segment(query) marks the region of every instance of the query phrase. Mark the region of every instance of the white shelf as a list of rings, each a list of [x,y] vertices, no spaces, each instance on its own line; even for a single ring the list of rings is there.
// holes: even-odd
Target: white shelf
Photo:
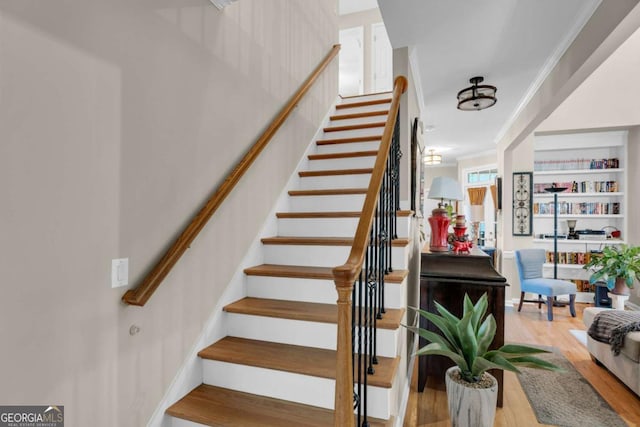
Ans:
[[[624,172],[624,168],[611,168],[607,169],[589,169],[567,170],[558,170],[538,171],[534,171],[534,175],[554,175],[577,174],[596,174],[615,173],[619,173]]]
[[[577,197],[621,197],[625,194],[621,192],[592,192],[586,193],[558,193],[558,198]],[[534,198],[553,198],[553,193],[534,193]]]
[[[556,241],[560,244],[574,245],[579,244],[588,244],[592,245],[597,244],[620,245],[628,243],[623,240],[612,239],[600,240],[585,240],[587,239],[579,240],[560,239],[560,238]],[[552,237],[547,239],[533,239],[533,243],[548,243],[552,244],[554,241]]]
[[[620,214],[562,214],[558,214],[557,218],[565,218],[588,219],[611,218],[624,218],[624,216]],[[534,214],[533,217],[536,218],[552,218],[555,216],[552,214]]]
[[[584,264],[559,264],[561,263],[557,264],[558,268],[571,269],[583,269]],[[545,263],[544,262],[543,267],[548,268],[553,268],[554,264],[552,263]],[[586,273],[589,270],[585,270]]]

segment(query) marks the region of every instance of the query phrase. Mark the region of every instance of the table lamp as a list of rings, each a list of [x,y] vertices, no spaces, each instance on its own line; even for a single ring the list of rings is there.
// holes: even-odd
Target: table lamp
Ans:
[[[439,200],[438,207],[432,210],[432,216],[428,218],[431,229],[430,245],[429,248],[431,252],[444,252],[449,250],[448,237],[448,228],[450,224],[450,219],[444,203],[445,200],[462,200],[463,196],[460,186],[456,180],[448,177],[435,177],[432,182],[427,198],[437,200]]]

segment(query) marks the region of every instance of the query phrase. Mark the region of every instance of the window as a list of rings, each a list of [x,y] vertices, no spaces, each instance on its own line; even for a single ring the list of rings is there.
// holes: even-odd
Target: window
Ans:
[[[467,173],[466,184],[493,184],[497,175],[497,169],[488,169],[473,171]]]

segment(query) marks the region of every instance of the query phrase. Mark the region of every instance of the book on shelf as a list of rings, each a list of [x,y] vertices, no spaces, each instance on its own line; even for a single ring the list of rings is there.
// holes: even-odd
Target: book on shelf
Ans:
[[[587,159],[582,158],[578,159],[558,160],[534,160],[534,171],[551,171],[574,170],[597,169],[615,169],[619,168],[619,158],[599,159]]]
[[[544,190],[551,187],[555,184],[556,187],[566,189],[565,193],[602,193],[619,192],[619,187],[618,182],[614,180],[607,181],[578,181],[564,182],[542,183],[534,183],[534,194],[550,194]],[[564,193],[560,193],[561,196]]]
[[[621,213],[620,202],[570,202],[562,201],[558,203],[558,214],[563,215],[617,215]],[[554,214],[555,209],[554,202],[547,202],[543,203],[539,202],[535,202],[533,205],[533,213],[542,215],[549,214]]]

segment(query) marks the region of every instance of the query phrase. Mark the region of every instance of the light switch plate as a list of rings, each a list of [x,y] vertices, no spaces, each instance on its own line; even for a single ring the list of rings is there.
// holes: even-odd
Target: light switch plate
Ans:
[[[121,259],[112,259],[111,283],[112,288],[120,287],[128,285],[128,258],[123,258]]]

